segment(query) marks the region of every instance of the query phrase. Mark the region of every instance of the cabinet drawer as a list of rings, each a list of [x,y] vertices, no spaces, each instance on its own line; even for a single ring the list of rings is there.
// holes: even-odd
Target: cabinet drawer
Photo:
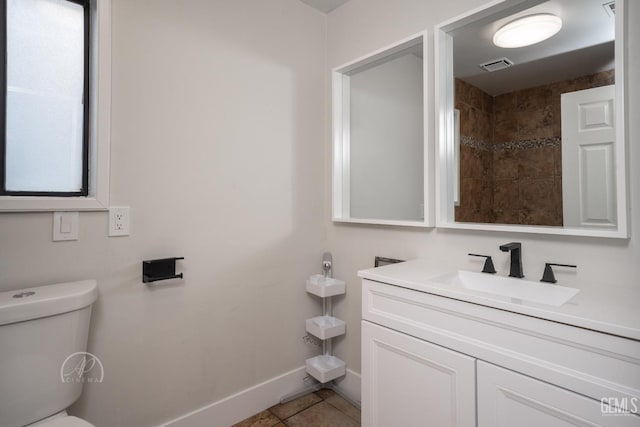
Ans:
[[[362,411],[363,425],[369,427],[387,427],[391,426],[414,427],[443,426],[475,427],[475,359],[418,339],[363,321],[362,326],[362,391]]]
[[[366,320],[451,349],[575,391],[599,401],[603,397],[614,397],[620,400],[640,397],[640,342],[493,308],[363,279],[362,317]]]
[[[477,365],[478,427],[528,427],[551,426],[556,427],[587,426],[640,427],[640,419],[637,415],[623,414],[606,405],[602,406],[600,402],[520,374],[486,363],[478,361]],[[640,402],[629,403],[631,407]]]

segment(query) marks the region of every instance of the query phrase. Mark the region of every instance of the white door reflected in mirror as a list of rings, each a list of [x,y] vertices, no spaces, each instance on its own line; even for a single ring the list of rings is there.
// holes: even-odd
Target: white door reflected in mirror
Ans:
[[[610,85],[596,88],[562,94],[561,104],[562,124],[562,178],[563,224],[567,226],[616,227],[615,163],[614,159],[616,148],[614,109],[615,86]]]

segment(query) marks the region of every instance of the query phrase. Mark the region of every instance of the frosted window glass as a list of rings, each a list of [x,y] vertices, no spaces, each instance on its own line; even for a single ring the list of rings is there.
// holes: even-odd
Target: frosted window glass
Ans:
[[[5,185],[7,191],[77,192],[82,189],[84,55],[84,11],[82,6],[65,0],[7,0],[7,88],[6,111],[6,168]]]

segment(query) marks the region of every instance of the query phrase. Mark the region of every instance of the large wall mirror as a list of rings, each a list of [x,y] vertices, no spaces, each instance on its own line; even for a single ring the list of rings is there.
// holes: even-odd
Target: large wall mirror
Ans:
[[[437,26],[435,30],[438,122],[438,226],[443,227],[628,238],[625,143],[625,38],[624,0],[507,0],[474,11]]]
[[[432,226],[431,206],[426,202],[429,183],[424,170],[429,161],[428,151],[425,146],[425,76],[423,62],[425,46],[422,33],[334,69],[332,73],[333,89],[333,220],[337,222],[349,222],[393,225]]]

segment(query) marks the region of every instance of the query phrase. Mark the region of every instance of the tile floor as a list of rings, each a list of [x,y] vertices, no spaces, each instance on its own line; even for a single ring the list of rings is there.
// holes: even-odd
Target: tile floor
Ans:
[[[360,410],[331,390],[323,389],[316,392],[311,393],[284,404],[279,404],[257,414],[231,427],[282,427],[286,426],[293,427],[357,427],[361,425]]]

